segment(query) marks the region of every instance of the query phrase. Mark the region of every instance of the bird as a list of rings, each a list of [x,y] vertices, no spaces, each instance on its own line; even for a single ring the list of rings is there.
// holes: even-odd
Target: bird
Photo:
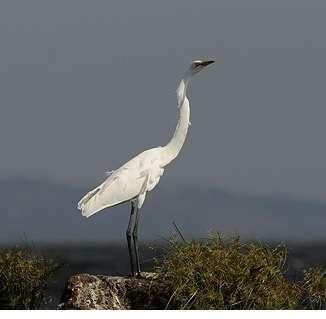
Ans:
[[[154,189],[159,182],[166,168],[178,155],[185,141],[190,123],[190,107],[187,95],[187,91],[191,78],[209,65],[215,62],[214,60],[194,60],[186,71],[180,82],[176,91],[177,95],[177,105],[179,112],[179,118],[173,136],[165,146],[161,146],[149,149],[142,152],[117,169],[109,172],[107,177],[101,184],[90,191],[79,201],[77,207],[85,217],[89,217],[103,210],[129,201],[131,204],[131,208],[128,226],[126,231],[126,235],[129,257],[131,277],[141,277],[138,243],[138,230],[140,211],[144,203],[147,193]]]

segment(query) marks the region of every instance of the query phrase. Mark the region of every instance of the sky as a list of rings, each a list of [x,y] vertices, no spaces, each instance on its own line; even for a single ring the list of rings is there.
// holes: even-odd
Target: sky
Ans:
[[[39,177],[78,186],[93,186],[102,180],[105,170],[115,169],[144,149],[166,144],[173,133],[177,119],[175,90],[180,79],[192,60],[203,58],[216,58],[216,63],[193,79],[189,92],[192,125],[185,145],[179,157],[165,172],[164,185],[195,185],[228,189],[249,193],[284,193],[326,200],[326,149],[325,145],[326,125],[326,36],[326,1],[239,1],[99,1],[67,0],[47,1],[5,1],[0,2],[0,36],[1,42],[0,65],[0,144],[1,154],[0,179],[14,176]]]

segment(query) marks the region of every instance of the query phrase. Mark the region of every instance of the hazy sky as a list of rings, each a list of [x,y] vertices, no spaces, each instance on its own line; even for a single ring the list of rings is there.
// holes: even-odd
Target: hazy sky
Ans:
[[[178,80],[193,59],[204,57],[215,58],[217,63],[194,79],[189,93],[192,110],[190,134],[180,156],[165,174],[164,183],[205,184],[249,192],[287,192],[326,199],[326,149],[325,145],[326,119],[326,1],[192,1],[58,1],[10,1],[0,2],[0,38],[1,42],[0,63],[0,144],[1,154],[0,177],[16,175],[46,177],[71,184],[92,186],[101,180],[105,169],[114,169],[133,156],[147,148],[165,144],[172,135],[177,119],[175,90]]]

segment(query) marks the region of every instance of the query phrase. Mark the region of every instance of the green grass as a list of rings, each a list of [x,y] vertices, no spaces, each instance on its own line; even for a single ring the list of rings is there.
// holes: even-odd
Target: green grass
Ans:
[[[0,309],[39,309],[44,299],[44,293],[47,286],[48,282],[57,270],[58,266],[51,261],[46,259],[39,255],[33,253],[29,248],[19,248],[17,247],[12,249],[4,249],[0,250]]]
[[[319,268],[312,268],[306,271],[302,282],[291,282],[285,277],[286,271],[285,267],[287,255],[287,250],[285,246],[271,247],[261,243],[241,243],[239,237],[229,238],[223,238],[220,234],[216,234],[204,241],[196,241],[179,243],[172,242],[165,257],[156,263],[157,279],[162,286],[165,294],[169,297],[166,305],[166,309],[320,309],[326,301],[326,272]]]

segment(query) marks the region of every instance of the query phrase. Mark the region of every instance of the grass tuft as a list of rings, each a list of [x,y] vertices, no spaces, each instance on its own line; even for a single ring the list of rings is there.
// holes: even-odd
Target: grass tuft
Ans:
[[[54,274],[59,267],[51,261],[47,260],[43,257],[33,253],[27,248],[21,248],[17,247],[12,249],[4,249],[0,250],[0,309],[39,309],[44,299],[44,293],[49,280]]]
[[[177,242],[172,242],[165,257],[161,260],[156,262],[157,280],[162,284],[165,294],[170,297],[166,305],[166,309],[299,309],[320,309],[326,301],[325,296],[326,291],[325,274],[319,269],[311,269],[307,271],[303,282],[295,283],[288,280],[285,275],[285,266],[287,255],[287,248],[283,245],[273,247],[260,243],[240,243],[240,237],[224,238],[218,232],[205,241]]]
[[[305,297],[303,301],[307,309],[322,309],[323,305],[325,305],[326,301],[326,270],[323,270],[319,267],[312,267],[305,271],[304,270],[303,290],[304,288]]]

